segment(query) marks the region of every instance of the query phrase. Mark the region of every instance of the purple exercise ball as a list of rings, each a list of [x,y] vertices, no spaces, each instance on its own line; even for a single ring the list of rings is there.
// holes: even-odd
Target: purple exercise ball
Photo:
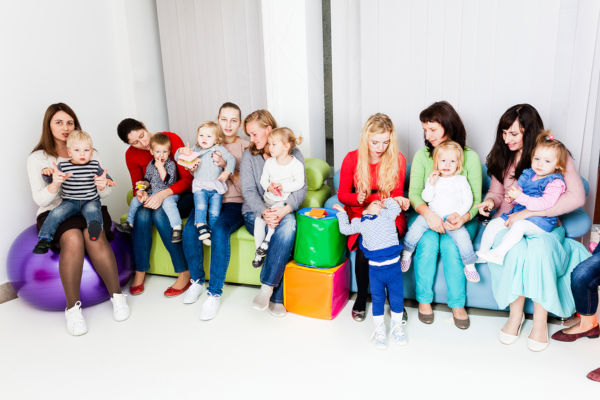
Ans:
[[[15,240],[10,248],[7,259],[7,269],[8,277],[19,298],[38,308],[48,310],[64,310],[66,306],[65,296],[60,278],[58,265],[59,253],[51,249],[45,254],[35,254],[31,252],[38,241],[36,225],[32,225],[21,233]],[[84,259],[80,290],[82,307],[91,306],[110,299],[109,294],[101,279],[94,269],[87,255]],[[133,263],[132,257],[131,238],[115,230],[115,237],[110,243],[116,259],[120,284],[125,285],[131,276]]]

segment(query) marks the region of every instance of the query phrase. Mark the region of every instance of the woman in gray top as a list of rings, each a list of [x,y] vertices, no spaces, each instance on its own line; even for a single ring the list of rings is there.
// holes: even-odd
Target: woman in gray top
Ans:
[[[277,123],[271,114],[265,110],[257,110],[246,117],[243,124],[246,134],[250,137],[251,145],[243,154],[241,168],[242,193],[244,198],[242,210],[246,227],[249,232],[254,232],[254,222],[257,215],[261,215],[269,227],[275,228],[261,273],[261,286],[260,293],[253,299],[253,308],[263,311],[268,307],[270,312],[275,316],[284,316],[286,312],[283,302],[283,287],[282,282],[285,266],[290,258],[295,239],[296,227],[295,216],[293,212],[299,208],[306,195],[307,189],[306,182],[302,188],[290,194],[284,206],[269,208],[265,205],[263,198],[264,190],[260,183],[260,180],[265,162],[270,157],[267,145],[267,138],[272,129],[277,128]],[[296,147],[291,154],[304,164],[304,157]]]

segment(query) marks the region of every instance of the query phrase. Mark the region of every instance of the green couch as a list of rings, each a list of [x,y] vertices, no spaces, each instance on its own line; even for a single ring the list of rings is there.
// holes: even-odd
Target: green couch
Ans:
[[[231,235],[231,256],[225,282],[255,285],[260,285],[260,269],[253,268],[251,264],[255,254],[254,237],[243,226]],[[308,157],[305,161],[306,177],[308,189],[306,198],[300,207],[322,207],[325,201],[331,194],[331,188],[323,183],[329,176],[331,169],[329,165],[322,160]],[[153,242],[150,255],[150,268],[148,272],[152,274],[171,276],[176,276],[169,254],[164,246],[156,228],[153,228]],[[204,246],[204,267],[207,281],[210,279],[210,247]],[[131,202],[132,192],[130,191],[127,197],[127,202]],[[121,217],[121,222],[125,222],[126,214]]]

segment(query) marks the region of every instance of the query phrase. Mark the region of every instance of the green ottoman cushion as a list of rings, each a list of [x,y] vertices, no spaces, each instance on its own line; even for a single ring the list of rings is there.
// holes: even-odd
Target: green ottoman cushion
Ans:
[[[308,190],[306,196],[304,200],[301,204],[301,208],[310,207],[322,207],[326,199],[330,196],[332,191],[330,187],[326,185],[322,185],[319,190]]]
[[[306,175],[307,187],[309,191],[321,189],[323,183],[329,176],[331,168],[325,161],[315,158],[305,158],[305,167]]]

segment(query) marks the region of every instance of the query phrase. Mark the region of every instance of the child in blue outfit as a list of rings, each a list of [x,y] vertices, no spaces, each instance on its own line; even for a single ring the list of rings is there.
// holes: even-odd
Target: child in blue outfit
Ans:
[[[388,198],[384,202],[378,201],[373,202],[364,210],[362,218],[355,218],[349,223],[348,216],[343,207],[337,204],[333,206],[338,212],[337,216],[340,230],[344,235],[361,234],[359,245],[369,261],[369,275],[373,317],[375,328],[372,338],[377,348],[385,348],[387,344],[386,329],[384,319],[384,308],[386,297],[386,287],[391,310],[391,336],[394,342],[400,345],[408,344],[408,340],[403,328],[404,323],[403,318],[403,281],[400,263],[400,256],[403,246],[399,240],[395,220],[401,211],[400,205],[392,198]]]

